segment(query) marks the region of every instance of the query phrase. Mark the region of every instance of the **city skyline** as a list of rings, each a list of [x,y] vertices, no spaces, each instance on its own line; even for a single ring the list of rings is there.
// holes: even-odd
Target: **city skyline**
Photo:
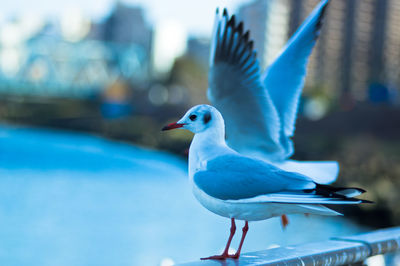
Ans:
[[[400,2],[393,0],[373,0],[357,1],[333,0],[328,7],[319,38],[309,60],[305,89],[306,93],[317,90],[326,96],[347,101],[346,105],[352,105],[354,100],[359,101],[369,100],[376,93],[386,95],[382,98],[393,98],[399,85],[400,37],[396,30],[400,24]],[[254,40],[254,45],[262,68],[267,67],[275,58],[288,40],[320,1],[316,0],[255,0],[250,3],[241,5],[237,11],[238,18],[244,21],[244,28],[250,30],[250,38]]]
[[[212,34],[205,36],[194,36],[187,32],[183,24],[167,20],[162,23],[150,23],[146,13],[148,6],[119,1],[114,3],[99,22],[65,9],[65,15],[58,17],[56,21],[37,21],[33,17],[21,15],[21,20],[11,20],[0,26],[0,70],[3,76],[9,78],[25,77],[28,72],[36,80],[40,80],[57,68],[51,59],[46,58],[38,63],[37,59],[29,61],[30,56],[40,55],[40,50],[35,43],[40,38],[47,51],[56,51],[65,41],[84,48],[84,42],[98,41],[96,45],[110,49],[116,44],[125,46],[136,45],[138,49],[128,50],[133,53],[130,60],[121,61],[119,57],[113,59],[124,65],[122,69],[125,73],[131,73],[133,66],[141,66],[143,77],[167,79],[177,59],[183,56],[194,58],[196,62],[203,65],[203,72],[207,73],[209,42]],[[399,82],[400,38],[396,31],[400,18],[396,13],[400,8],[400,4],[393,0],[371,0],[348,2],[344,0],[333,0],[328,8],[319,39],[310,57],[306,79],[305,95],[321,95],[327,99],[345,101],[351,106],[357,101],[371,100],[377,93],[383,97],[380,101],[397,102]],[[236,10],[230,9],[228,13],[237,15],[237,20],[243,20],[245,30],[250,30],[250,37],[254,42],[261,68],[265,69],[276,57],[289,38],[320,1],[318,0],[254,0],[240,2]],[[114,67],[115,63],[104,54],[98,57],[103,64],[109,60]],[[36,70],[30,72],[23,69],[32,67]],[[48,55],[57,62],[57,57]],[[207,19],[212,25],[214,19]],[[186,10],[186,6],[181,6],[181,10]],[[56,42],[48,42],[50,37]],[[69,58],[75,58],[73,53]]]
[[[122,1],[108,0],[98,0],[100,1],[89,0],[81,1],[77,0],[73,0],[63,3],[56,2],[49,0],[41,0],[33,2],[24,2],[20,0],[10,1],[5,2],[0,13],[0,24],[20,16],[29,16],[38,17],[46,21],[56,19],[69,12],[77,12],[84,16],[96,22],[102,21],[111,13],[115,5],[119,3],[142,7],[145,11],[145,16],[148,22],[153,26],[164,21],[174,21],[185,27],[187,32],[192,35],[204,37],[210,37],[214,20],[214,12],[217,7],[227,7],[231,13],[235,11],[237,7],[245,3],[250,2],[250,0],[235,0],[231,1],[225,0],[216,0],[194,1],[172,0],[167,2],[158,0],[126,0]]]

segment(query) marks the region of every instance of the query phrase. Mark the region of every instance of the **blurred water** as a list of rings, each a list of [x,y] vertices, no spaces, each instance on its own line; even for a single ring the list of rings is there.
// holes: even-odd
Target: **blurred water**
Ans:
[[[192,195],[186,179],[186,162],[174,156],[161,152],[148,150],[121,143],[113,142],[89,135],[2,126],[0,130],[0,265],[76,266],[83,265],[159,265],[163,259],[169,258],[176,262],[192,261],[222,251],[229,231],[229,220],[212,214],[200,206]],[[316,217],[290,216],[290,226],[283,232],[277,218],[250,224],[250,230],[244,246],[244,252],[265,249],[273,244],[284,245],[327,239],[332,236],[357,233],[364,230],[341,217]],[[236,237],[231,247],[236,247],[238,243]]]

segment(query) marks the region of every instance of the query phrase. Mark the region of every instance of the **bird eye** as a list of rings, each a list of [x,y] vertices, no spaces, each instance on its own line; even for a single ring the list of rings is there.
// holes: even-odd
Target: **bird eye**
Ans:
[[[193,114],[189,116],[189,119],[192,121],[196,120],[197,116],[198,115]]]

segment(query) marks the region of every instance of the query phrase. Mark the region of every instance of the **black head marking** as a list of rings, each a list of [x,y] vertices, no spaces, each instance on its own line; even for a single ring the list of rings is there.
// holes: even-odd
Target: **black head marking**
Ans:
[[[204,124],[208,124],[211,119],[211,113],[210,112],[206,112],[204,115],[203,120]]]

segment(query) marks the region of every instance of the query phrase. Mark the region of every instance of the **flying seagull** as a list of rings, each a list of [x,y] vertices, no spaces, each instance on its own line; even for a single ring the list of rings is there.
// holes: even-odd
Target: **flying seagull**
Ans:
[[[248,228],[248,221],[258,221],[285,214],[292,214],[296,213],[326,215],[341,215],[341,214],[324,206],[331,204],[357,204],[368,201],[353,198],[366,191],[358,188],[337,188],[327,185],[320,185],[307,176],[297,173],[283,170],[263,160],[242,155],[228,146],[225,140],[225,126],[223,117],[217,109],[209,105],[198,105],[193,107],[177,122],[165,126],[162,130],[169,130],[179,128],[189,130],[195,134],[191,143],[189,151],[189,179],[196,199],[206,208],[210,211],[221,216],[231,219],[231,226],[230,235],[224,251],[221,255],[212,256],[202,259],[216,259],[239,258],[242,247]],[[236,230],[235,219],[244,220],[245,224],[237,252],[233,255],[228,254],[229,247]]]
[[[308,59],[319,35],[324,15],[329,1],[323,0],[316,7],[288,42],[274,62],[262,73],[253,46],[249,31],[244,31],[243,22],[237,23],[235,15],[229,16],[226,8],[221,15],[217,8],[213,37],[211,44],[208,98],[213,105],[221,112],[226,122],[226,136],[228,145],[240,153],[265,160],[282,169],[301,173],[320,183],[329,184],[336,180],[339,169],[338,163],[333,161],[308,161],[302,162],[288,159],[294,153],[293,143],[291,139],[294,133],[299,100],[304,84]]]

